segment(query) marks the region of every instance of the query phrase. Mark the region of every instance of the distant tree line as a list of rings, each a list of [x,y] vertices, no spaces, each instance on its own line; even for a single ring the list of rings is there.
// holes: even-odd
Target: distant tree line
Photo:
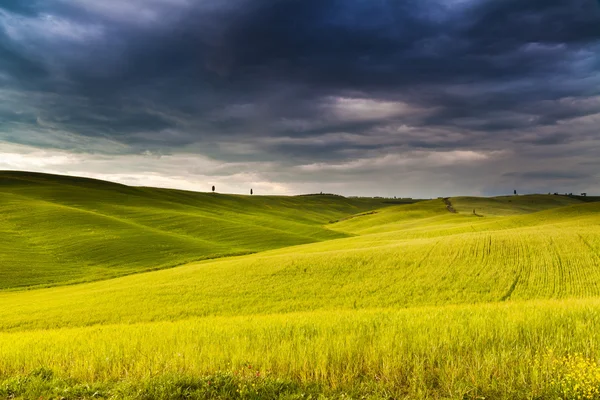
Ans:
[[[587,193],[585,192],[584,192],[579,195],[582,197],[587,197]],[[572,191],[571,193],[564,193],[564,196],[573,196],[573,195]],[[553,195],[557,196],[562,194],[555,192],[554,191]],[[517,192],[516,188],[513,193],[514,195],[518,195]],[[548,192],[548,195],[551,195],[551,192]]]

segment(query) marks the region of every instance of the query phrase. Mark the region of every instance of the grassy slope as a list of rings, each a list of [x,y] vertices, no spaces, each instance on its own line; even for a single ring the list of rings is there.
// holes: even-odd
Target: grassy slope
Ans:
[[[565,206],[577,204],[581,204],[581,201],[574,197],[547,195],[527,195],[523,196],[503,196],[491,198],[471,197],[462,197],[452,198],[452,203],[457,212],[471,214],[475,210],[477,215],[488,216],[507,216],[525,214]]]
[[[107,182],[77,178],[17,172],[0,172],[0,290],[14,287],[55,284],[94,280],[172,266],[196,260],[242,254],[342,237],[347,235],[325,229],[323,225],[348,215],[385,206],[380,199],[350,199],[332,196],[281,197],[223,195],[148,188],[134,188]]]
[[[582,382],[579,376],[597,376],[600,368],[584,363],[600,355],[600,302],[596,300],[543,301],[487,305],[390,310],[323,311],[277,315],[202,318],[176,321],[9,333],[0,333],[0,396],[26,392],[29,399],[50,398],[80,398],[67,393],[87,393],[88,398],[98,398],[98,392],[117,399],[249,398],[275,398],[291,390],[294,399],[306,398],[309,391],[318,399],[323,391],[334,398],[431,399],[571,399],[577,396],[563,396],[556,382],[562,379],[562,355],[578,354],[575,367],[566,370],[576,376],[569,381],[585,389],[596,383],[594,379]],[[48,381],[49,369],[67,381]],[[228,392],[216,397],[214,390]],[[80,382],[79,391],[72,388]],[[3,385],[3,377],[11,376]]]
[[[182,267],[78,285],[0,294],[0,397],[22,393],[26,399],[53,393],[57,398],[72,390],[92,396],[97,391],[119,398],[171,398],[182,391],[192,398],[204,398],[215,389],[225,398],[273,398],[286,393],[293,399],[324,391],[339,398],[343,390],[356,397],[375,395],[384,398],[576,398],[570,390],[592,390],[595,384],[582,379],[584,372],[600,376],[600,368],[586,362],[600,358],[600,305],[594,297],[600,296],[600,203],[581,203],[571,199],[521,196],[503,200],[451,199],[460,213],[451,215],[440,200],[387,208],[349,218],[328,218],[341,221],[327,226],[338,234],[354,236],[272,250],[258,254],[193,263]],[[49,367],[61,377],[70,377],[83,384],[76,390],[72,381],[52,380],[39,367]],[[562,355],[580,353],[573,363],[563,361]],[[471,209],[476,202],[482,213],[485,217],[474,216]]]
[[[582,204],[505,218],[486,218],[448,213],[440,200],[433,200],[412,205],[387,208],[377,213],[349,219],[330,226],[348,234],[363,233],[359,236],[275,250],[253,255],[195,263],[179,268],[70,287],[53,288],[27,293],[0,293],[0,302],[7,306],[0,310],[0,328],[5,329],[22,329],[171,320],[210,315],[240,315],[334,309],[393,307],[491,302],[504,300],[600,296],[600,230],[600,203]]]

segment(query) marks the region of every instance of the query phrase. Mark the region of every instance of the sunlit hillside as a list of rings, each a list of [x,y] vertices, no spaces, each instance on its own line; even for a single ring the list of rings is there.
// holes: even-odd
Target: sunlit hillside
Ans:
[[[199,249],[223,258],[191,262],[174,268],[64,286],[0,292],[0,398],[158,398],[302,398],[322,396],[336,398],[524,398],[555,399],[600,397],[600,346],[600,204],[563,196],[532,195],[497,198],[463,198],[437,199],[402,205],[332,196],[282,197],[230,196],[127,187],[87,181],[61,182],[51,177],[49,183],[4,176],[3,227],[17,226],[19,234],[2,252],[25,265],[29,261],[17,251],[20,237],[32,238],[27,246],[43,246],[83,260],[107,260],[143,271],[174,259],[178,264]],[[42,264],[38,267],[39,282],[54,282],[62,274],[57,263],[48,263],[46,280]],[[64,281],[90,278],[90,269],[74,270],[65,264]],[[169,252],[150,252],[151,245],[167,236],[174,242]],[[205,245],[182,247],[184,240]],[[223,252],[211,253],[213,241]],[[31,253],[29,262],[39,259],[38,253]],[[229,257],[241,251],[257,253]]]
[[[0,290],[15,287],[69,283],[101,279],[142,271],[176,266],[187,262],[242,254],[348,236],[328,229],[322,225],[348,215],[388,205],[381,199],[348,199],[337,196],[305,196],[293,197],[224,195],[216,193],[198,193],[164,189],[130,187],[107,182],[80,178],[16,172],[0,172]]]

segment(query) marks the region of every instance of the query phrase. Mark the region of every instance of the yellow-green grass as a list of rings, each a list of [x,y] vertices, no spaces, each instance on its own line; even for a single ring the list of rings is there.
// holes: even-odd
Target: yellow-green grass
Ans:
[[[177,268],[93,283],[23,292],[0,293],[0,329],[45,328],[167,320],[213,315],[242,315],[350,308],[397,307],[487,302],[521,299],[588,297],[600,295],[600,203],[590,203],[532,214],[491,220],[447,213],[442,202],[434,200],[409,206],[400,206],[362,217],[376,219],[374,223],[390,227],[387,222],[381,223],[382,215],[407,212],[438,213],[442,228],[436,232],[431,223],[423,223],[421,230],[412,225],[407,228],[275,250],[252,255],[194,263]],[[449,228],[448,218],[457,220],[455,228]],[[333,226],[350,223],[351,219]]]
[[[329,221],[386,205],[382,199],[349,199],[337,196],[311,196],[289,197],[265,196],[242,196],[187,192],[174,190],[130,187],[107,182],[77,178],[17,172],[0,172],[0,290],[17,287],[79,282],[107,278],[142,271],[179,265],[191,261],[248,253],[348,236],[324,227]]]
[[[503,196],[491,198],[475,197],[458,197],[450,199],[457,212],[462,213],[472,214],[474,209],[477,215],[484,216],[506,216],[530,213],[565,206],[577,204],[581,204],[582,201],[576,198],[563,195],[528,195],[520,196]]]
[[[366,207],[351,217],[322,216],[315,228],[326,230],[334,236],[307,243],[249,255],[197,262],[176,268],[75,285],[0,293],[0,397],[53,398],[306,398],[310,396],[396,398],[491,398],[516,399],[600,398],[600,315],[600,204],[547,196],[520,196],[497,200],[450,199],[459,212],[450,213],[441,199],[368,211]],[[482,218],[467,210],[476,202],[488,212]],[[507,212],[507,199],[517,204]],[[331,199],[315,196],[313,201]]]
[[[187,377],[190,391],[198,388],[197,398],[206,398],[210,383],[226,375],[236,383],[226,398],[260,398],[272,383],[291,382],[296,385],[294,398],[299,398],[314,385],[325,394],[340,398],[344,393],[355,397],[370,396],[386,398],[441,398],[470,399],[561,398],[569,390],[579,393],[593,389],[597,381],[588,382],[583,374],[600,374],[592,360],[600,359],[600,300],[543,301],[397,310],[330,311],[238,317],[216,317],[142,324],[112,325],[0,334],[0,383],[4,379],[5,394],[28,394],[32,399],[55,390],[57,383],[37,390],[28,378],[44,375],[47,380],[67,380],[69,387],[80,383],[101,389],[103,396],[149,398],[139,395],[154,381],[169,377],[176,382],[162,382],[168,392],[177,390],[177,381]],[[124,393],[117,391],[118,382],[126,382],[134,387]],[[562,356],[577,356],[575,365],[565,363]],[[183,398],[166,393],[159,398]],[[580,362],[585,363],[585,370],[578,370]]]

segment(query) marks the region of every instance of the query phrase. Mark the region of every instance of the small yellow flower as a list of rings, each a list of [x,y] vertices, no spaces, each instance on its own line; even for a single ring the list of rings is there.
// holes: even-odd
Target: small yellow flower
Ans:
[[[556,388],[563,399],[571,399],[594,400],[600,399],[600,368],[597,362],[584,356],[581,352],[575,354],[556,359],[552,368],[553,373],[558,376],[551,381],[551,385]]]

